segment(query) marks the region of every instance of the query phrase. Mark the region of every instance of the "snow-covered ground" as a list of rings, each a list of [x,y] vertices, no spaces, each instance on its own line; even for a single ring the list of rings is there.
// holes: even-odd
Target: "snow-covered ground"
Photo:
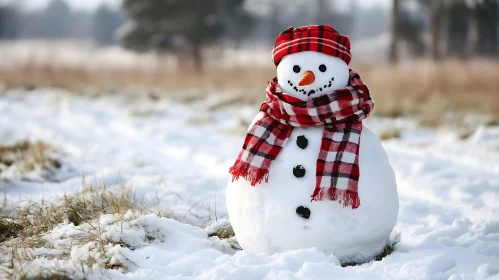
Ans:
[[[0,182],[0,190],[12,201],[47,199],[75,191],[81,187],[81,175],[85,174],[86,179],[112,188],[124,185],[132,186],[144,203],[152,207],[175,210],[180,222],[158,217],[152,214],[138,217],[130,213],[124,217],[105,215],[98,220],[99,232],[92,227],[85,230],[115,240],[125,240],[132,248],[108,245],[105,250],[123,263],[129,271],[125,274],[116,270],[100,271],[114,279],[407,279],[499,279],[499,127],[481,127],[467,140],[460,140],[456,132],[418,128],[411,120],[371,119],[365,124],[378,133],[396,128],[402,131],[402,138],[385,141],[384,145],[397,176],[400,204],[399,219],[393,235],[401,234],[401,240],[394,253],[381,261],[343,269],[334,255],[327,256],[313,248],[272,255],[235,251],[216,237],[208,237],[209,228],[205,229],[210,221],[226,221],[225,188],[229,176],[228,169],[241,147],[244,127],[255,115],[255,108],[243,105],[224,107],[216,111],[208,111],[207,107],[220,101],[216,96],[189,103],[177,103],[167,99],[155,100],[108,95],[96,98],[79,97],[61,91],[40,89],[32,92],[12,91],[0,95],[0,143],[4,145],[26,139],[41,140],[57,147],[66,166],[53,182],[36,180],[36,174],[30,174],[30,181],[10,171]],[[88,255],[93,242],[81,247],[70,244],[71,237],[82,233],[88,225],[76,227],[71,224],[62,224],[44,236],[53,249],[36,251],[29,268],[34,272],[41,267],[79,267],[80,261]],[[65,249],[71,252],[66,260],[53,260],[49,254]]]

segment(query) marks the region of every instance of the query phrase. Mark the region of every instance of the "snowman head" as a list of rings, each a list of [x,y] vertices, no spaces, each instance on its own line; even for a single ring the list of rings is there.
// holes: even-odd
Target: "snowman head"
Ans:
[[[350,45],[350,41],[348,37],[340,34],[331,26],[323,25],[312,25],[295,28],[291,27],[285,30],[277,37],[273,52],[273,60],[276,67],[279,85],[283,92],[303,100],[316,97],[336,90],[348,86],[349,80],[349,69],[348,65],[351,60]]]
[[[310,51],[306,51],[287,55],[282,59],[277,68],[277,76],[280,88],[284,93],[298,98],[304,100],[322,95],[348,86],[349,80],[349,67],[342,59],[322,53]]]

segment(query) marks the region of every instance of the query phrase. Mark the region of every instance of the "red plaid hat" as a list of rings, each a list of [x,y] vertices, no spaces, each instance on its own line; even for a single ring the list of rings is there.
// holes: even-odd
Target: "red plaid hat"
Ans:
[[[326,25],[312,25],[295,28],[290,27],[284,31],[277,37],[273,51],[273,61],[276,67],[286,55],[297,53],[304,51],[314,51],[337,57],[345,61],[347,65],[351,62],[350,41],[349,36],[340,35],[333,27]]]

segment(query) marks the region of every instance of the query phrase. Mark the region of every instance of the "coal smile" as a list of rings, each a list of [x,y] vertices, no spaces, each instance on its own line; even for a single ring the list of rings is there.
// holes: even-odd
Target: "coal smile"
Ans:
[[[324,85],[324,86],[314,90],[307,91],[303,89],[299,89],[298,86],[294,85],[289,79],[288,81],[288,85],[290,85],[295,91],[295,92],[304,94],[305,95],[310,96],[318,91],[322,91],[324,89],[332,87],[332,84],[335,78],[333,77],[334,78],[330,79],[328,84]]]

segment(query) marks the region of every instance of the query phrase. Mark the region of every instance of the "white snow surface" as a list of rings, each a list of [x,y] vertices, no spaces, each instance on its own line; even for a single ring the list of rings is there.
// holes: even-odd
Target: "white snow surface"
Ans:
[[[104,215],[97,221],[99,233],[85,225],[61,224],[43,237],[54,247],[32,251],[35,260],[26,265],[28,271],[54,267],[75,268],[75,277],[81,272],[80,261],[87,256],[93,242],[80,246],[72,245],[71,236],[86,234],[99,234],[111,240],[125,240],[132,248],[108,245],[105,249],[128,267],[128,272],[95,268],[89,279],[101,279],[103,275],[116,279],[416,279],[499,279],[499,135],[497,127],[481,127],[469,140],[459,140],[458,133],[417,128],[410,120],[369,119],[365,124],[377,133],[392,128],[402,129],[402,138],[383,142],[397,177],[400,206],[398,221],[393,233],[402,235],[395,252],[381,261],[343,269],[335,255],[326,255],[313,248],[269,255],[234,250],[224,241],[208,236],[209,228],[205,229],[208,218],[224,221],[226,217],[225,190],[229,169],[242,145],[241,120],[248,124],[256,113],[255,108],[244,106],[227,107],[215,112],[207,112],[206,106],[217,102],[220,97],[211,97],[191,103],[182,104],[166,99],[155,101],[144,99],[130,99],[114,95],[95,98],[78,97],[59,90],[43,89],[33,91],[10,91],[0,95],[0,142],[6,144],[28,138],[53,144],[61,151],[60,155],[71,167],[54,182],[43,182],[15,177],[0,182],[0,189],[12,200],[52,198],[81,188],[81,175],[112,188],[125,184],[132,186],[148,205],[179,211],[180,222],[152,215],[138,216],[129,213],[123,217]],[[54,259],[53,255],[70,248],[70,259]],[[152,242],[147,236],[154,235]]]

